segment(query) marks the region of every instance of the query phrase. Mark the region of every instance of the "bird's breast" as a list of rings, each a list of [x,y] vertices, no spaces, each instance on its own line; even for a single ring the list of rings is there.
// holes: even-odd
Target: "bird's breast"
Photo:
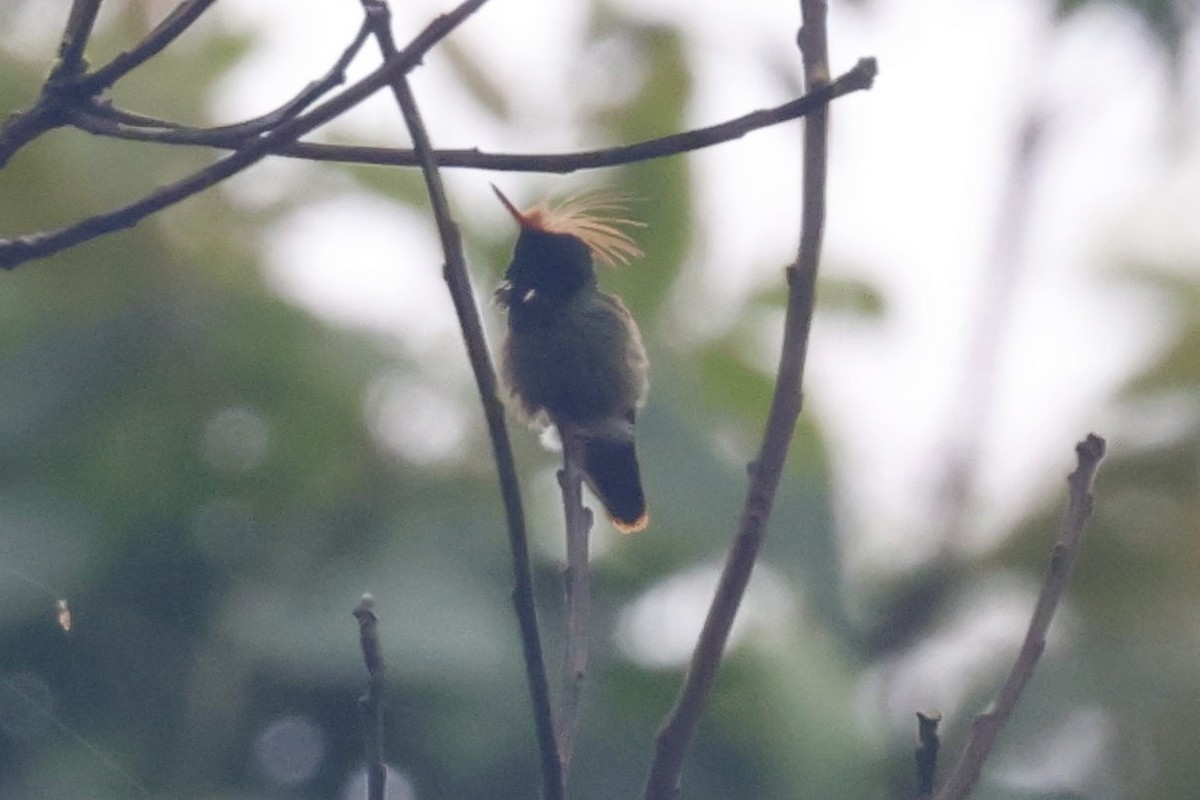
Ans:
[[[637,327],[623,305],[613,296],[602,292],[560,304],[545,303],[536,293],[526,301],[519,293],[510,297],[509,332],[504,358],[505,378],[530,415],[546,410],[555,422],[586,423],[613,416],[631,416],[645,390],[645,357]]]

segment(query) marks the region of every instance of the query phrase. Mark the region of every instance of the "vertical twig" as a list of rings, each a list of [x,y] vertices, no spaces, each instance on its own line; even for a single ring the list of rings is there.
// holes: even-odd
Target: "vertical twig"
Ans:
[[[74,0],[69,15],[59,47],[58,59],[47,82],[48,86],[63,79],[72,77],[83,71],[86,67],[84,56],[87,44],[91,36],[102,0]]]
[[[654,756],[644,793],[645,800],[666,800],[677,796],[684,757],[712,688],[732,625],[763,541],[775,495],[802,402],[801,389],[815,297],[815,285],[824,228],[828,105],[805,117],[803,200],[800,241],[796,260],[788,269],[789,292],[783,343],[775,390],[758,456],[754,461],[741,519],[677,702],[656,738]],[[824,0],[801,0],[802,28],[797,41],[802,52],[808,93],[829,83]]]
[[[935,789],[937,763],[940,745],[938,726],[941,720],[941,715],[936,713],[928,714],[917,712],[919,746],[914,753],[916,773],[916,800],[927,800],[932,797]]]
[[[583,460],[583,440],[569,432],[562,433],[564,465],[558,476],[563,498],[566,534],[567,565],[564,571],[565,627],[562,689],[556,717],[556,732],[564,783],[568,780],[575,742],[578,734],[583,693],[588,666],[588,651],[591,599],[589,555],[589,535],[593,522],[592,513],[582,504]]]
[[[365,594],[353,612],[359,624],[361,649],[369,677],[367,691],[359,700],[359,705],[367,767],[368,800],[384,800],[386,785],[386,767],[383,755],[384,747],[384,695],[386,683],[385,666],[378,634],[378,618],[375,612],[375,603],[371,594]]]
[[[991,708],[974,719],[966,747],[952,773],[936,796],[936,800],[961,800],[970,794],[979,780],[983,765],[990,754],[996,738],[1007,722],[1033,672],[1046,644],[1046,633],[1068,584],[1080,549],[1084,527],[1093,507],[1092,487],[1097,469],[1105,454],[1106,444],[1103,438],[1091,433],[1076,445],[1077,467],[1068,477],[1069,500],[1051,556],[1046,576],[1022,646],[1007,678]]]
[[[422,171],[446,260],[443,272],[460,325],[485,414],[506,512],[514,578],[513,602],[518,619],[540,757],[544,800],[561,800],[564,791],[561,764],[556,746],[548,680],[538,626],[525,522],[511,445],[504,422],[504,408],[497,391],[497,379],[486,344],[478,309],[474,300],[458,227],[450,212],[431,142],[405,76],[397,73],[389,84],[413,140],[413,147]],[[389,26],[390,12],[383,0],[360,0],[386,60],[397,54]]]

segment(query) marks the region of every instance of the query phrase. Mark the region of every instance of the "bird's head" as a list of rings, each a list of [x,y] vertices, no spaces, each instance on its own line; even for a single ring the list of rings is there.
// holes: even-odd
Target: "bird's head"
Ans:
[[[551,303],[565,301],[578,292],[595,284],[593,259],[608,266],[621,265],[642,254],[633,239],[618,226],[641,224],[611,215],[624,209],[618,197],[595,193],[574,197],[554,206],[542,203],[522,212],[494,185],[493,190],[521,228],[499,298],[509,306],[531,302],[536,299]]]

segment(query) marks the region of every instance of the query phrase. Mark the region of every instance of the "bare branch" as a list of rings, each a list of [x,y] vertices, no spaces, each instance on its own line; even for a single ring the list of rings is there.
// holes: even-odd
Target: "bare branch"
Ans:
[[[543,796],[547,800],[562,800],[564,792],[562,769],[555,742],[548,680],[538,626],[526,529],[513,453],[504,420],[504,409],[497,392],[497,382],[470,282],[458,227],[451,214],[426,128],[403,72],[394,73],[389,84],[406,122],[422,170],[446,260],[443,271],[457,315],[484,409],[505,506],[514,578],[513,600],[519,624],[541,764]],[[361,0],[369,23],[388,63],[397,57],[389,25],[390,12],[383,0]]]
[[[436,150],[434,154],[440,167],[565,174],[580,170],[606,168],[682,154],[738,139],[749,133],[806,116],[835,98],[871,88],[878,69],[874,58],[865,58],[832,83],[816,87],[805,95],[775,107],[757,110],[724,122],[684,132],[620,146],[561,154],[523,154],[489,153],[474,149]],[[104,125],[94,119],[86,117],[72,122],[95,134],[131,140],[237,149],[242,140],[219,129],[188,128],[158,121],[144,128],[131,125]],[[419,164],[413,150],[365,146],[296,142],[275,151],[276,155],[309,160],[371,165],[415,167]]]
[[[677,703],[656,738],[654,759],[643,796],[648,800],[667,800],[678,795],[683,761],[712,688],[736,613],[749,581],[761,545],[796,422],[802,406],[801,388],[815,298],[815,286],[824,226],[827,153],[827,104],[805,117],[803,200],[800,239],[796,261],[788,269],[789,292],[783,343],[775,390],[758,456],[752,466],[747,494],[739,524]],[[825,0],[801,0],[803,26],[798,38],[804,61],[807,89],[811,93],[828,84]]]
[[[47,256],[114,231],[132,227],[149,215],[175,204],[244,170],[271,153],[343,113],[389,83],[394,75],[405,73],[419,64],[425,53],[478,9],[486,0],[465,0],[454,10],[435,19],[408,46],[366,77],[306,114],[288,121],[265,135],[251,139],[237,151],[204,169],[160,189],[141,199],[113,211],[95,216],[58,230],[0,240],[0,268],[10,269],[28,261]],[[0,152],[0,166],[4,156]]]
[[[378,634],[378,618],[375,612],[375,603],[371,594],[365,594],[353,612],[360,626],[360,645],[369,677],[367,692],[359,701],[367,765],[368,800],[384,800],[386,785],[386,765],[384,759],[384,697],[386,686],[385,664]]]
[[[1077,467],[1068,477],[1069,500],[1051,556],[1046,576],[1026,635],[1013,667],[991,708],[974,719],[966,747],[953,772],[936,796],[936,800],[960,800],[969,796],[979,779],[983,765],[990,754],[995,741],[1011,715],[1045,648],[1047,631],[1068,584],[1078,555],[1085,525],[1091,514],[1094,502],[1092,487],[1097,469],[1106,452],[1106,440],[1094,434],[1090,434],[1076,445]]]
[[[557,743],[566,783],[568,778],[580,721],[583,691],[588,668],[588,653],[591,601],[589,554],[589,536],[593,521],[592,514],[582,504],[583,460],[584,441],[569,431],[563,433],[563,467],[557,475],[562,492],[565,520],[567,565],[564,572],[565,626],[562,690],[556,716]]]

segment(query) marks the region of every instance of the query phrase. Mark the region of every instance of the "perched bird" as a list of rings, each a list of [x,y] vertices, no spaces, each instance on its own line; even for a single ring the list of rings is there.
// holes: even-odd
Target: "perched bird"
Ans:
[[[621,205],[600,195],[582,196],[553,207],[542,204],[521,213],[494,185],[497,196],[521,227],[512,258],[496,298],[507,311],[508,331],[501,364],[505,381],[530,419],[546,419],[556,426],[565,443],[570,436],[580,443],[584,479],[606,508],[614,526],[625,534],[646,528],[648,519],[635,448],[634,425],[638,409],[644,404],[648,389],[648,362],[639,329],[620,298],[599,288],[593,260],[615,267],[642,253],[620,226],[638,224],[605,214],[620,213]]]

